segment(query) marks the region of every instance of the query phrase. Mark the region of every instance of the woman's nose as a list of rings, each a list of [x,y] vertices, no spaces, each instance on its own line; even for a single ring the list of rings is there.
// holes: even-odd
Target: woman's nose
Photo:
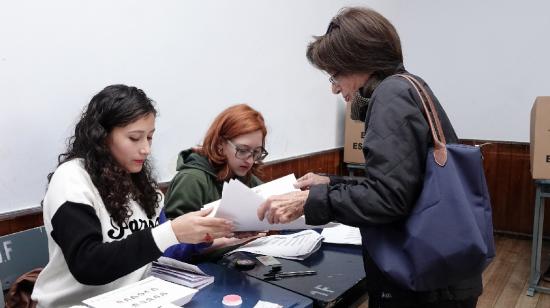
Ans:
[[[249,161],[253,164],[254,163],[254,159],[253,155],[249,155],[245,160],[246,162],[250,162]]]
[[[151,152],[151,144],[148,142],[147,142],[141,147],[141,151],[140,152],[145,155],[149,155]]]
[[[340,87],[336,84],[332,84],[331,87],[332,93],[335,94],[339,94],[341,91]]]

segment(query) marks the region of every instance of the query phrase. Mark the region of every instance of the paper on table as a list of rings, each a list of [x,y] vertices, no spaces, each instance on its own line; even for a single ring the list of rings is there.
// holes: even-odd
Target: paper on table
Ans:
[[[189,287],[200,289],[213,282],[215,277],[207,275],[201,270],[197,266],[182,262],[181,261],[165,257],[160,257],[157,261],[153,262],[151,270],[151,275],[161,279]]]
[[[301,229],[322,228],[330,225],[314,226],[306,224],[304,215],[294,221],[286,224],[270,224],[266,219],[259,221],[257,214],[257,209],[269,196],[282,194],[298,190],[292,185],[297,181],[293,173],[286,176],[258,186],[252,189],[237,180],[231,180],[223,186],[222,199],[204,206],[209,207],[213,206],[215,209],[211,215],[232,220],[235,226],[235,231],[253,231],[276,230],[290,230]]]
[[[205,275],[208,275],[202,271],[198,266],[180,261],[178,260],[162,256],[158,259],[159,263],[173,267],[175,267],[182,270],[207,276]]]
[[[284,307],[278,304],[265,301],[259,300],[253,308],[281,308]]]
[[[336,225],[338,226],[323,229],[321,234],[324,238],[325,243],[345,244],[360,245],[362,244],[360,230],[359,228],[349,226],[342,224]]]
[[[318,233],[312,230],[305,230],[297,233],[282,235],[273,235],[259,238],[230,252],[244,251],[253,253],[288,259],[292,259],[303,260],[319,249],[322,242],[322,236]]]
[[[154,277],[149,277],[142,280],[109,292],[84,300],[84,303],[92,307],[99,308],[122,307],[126,307],[130,308],[135,307],[145,308],[164,307],[169,307],[164,305],[171,303],[181,306],[189,302],[197,290],[176,284]]]

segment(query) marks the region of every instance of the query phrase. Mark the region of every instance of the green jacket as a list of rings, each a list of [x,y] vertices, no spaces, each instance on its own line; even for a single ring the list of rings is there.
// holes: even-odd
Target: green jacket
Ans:
[[[223,181],[218,181],[216,172],[206,157],[192,151],[192,149],[188,149],[180,152],[177,163],[177,173],[171,182],[166,194],[164,203],[166,216],[170,219],[172,219],[186,213],[199,210],[206,204],[217,200],[221,198],[223,186]],[[262,183],[256,176],[252,175],[248,181],[239,177],[239,180],[249,187],[254,187]]]

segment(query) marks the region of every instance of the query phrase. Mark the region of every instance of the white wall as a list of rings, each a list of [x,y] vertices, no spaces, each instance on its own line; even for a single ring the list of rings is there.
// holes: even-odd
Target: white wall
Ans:
[[[177,151],[199,143],[214,116],[230,104],[246,102],[264,113],[269,129],[267,144],[271,160],[342,146],[343,107],[340,99],[330,94],[327,76],[310,66],[305,57],[305,49],[313,34],[323,34],[330,19],[344,5],[367,4],[385,14],[396,26],[402,38],[406,68],[427,80],[442,101],[462,138],[528,141],[528,114],[535,95],[550,95],[547,73],[550,67],[547,54],[549,18],[544,16],[550,7],[550,3],[540,2],[483,1],[440,2],[423,0],[410,1],[274,0],[113,1],[35,0],[35,1],[0,1],[0,133],[0,213],[37,206],[45,193],[47,173],[52,171],[81,110],[94,94],[110,83],[123,83],[140,87],[156,101],[159,111],[153,153],[160,181],[171,179]]]
[[[550,95],[550,2],[541,0],[527,1],[472,0],[458,1],[400,0],[391,2],[392,6],[386,13],[398,29],[402,39],[407,69],[422,76],[429,83],[444,106],[454,125],[460,138],[529,142],[529,125],[530,109],[537,96]]]

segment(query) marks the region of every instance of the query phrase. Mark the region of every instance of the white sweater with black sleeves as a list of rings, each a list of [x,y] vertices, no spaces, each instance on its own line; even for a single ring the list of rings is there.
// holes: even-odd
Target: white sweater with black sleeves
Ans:
[[[146,276],[151,262],[161,256],[165,249],[178,242],[169,222],[159,225],[159,216],[162,199],[154,217],[150,219],[136,202],[131,201],[129,205],[132,215],[121,227],[112,221],[96,188],[84,167],[82,159],[74,159],[59,166],[51,179],[43,204],[44,222],[48,238],[49,262],[39,276],[33,290],[32,299],[38,301],[38,307],[69,307],[80,303],[85,299],[140,280]]]

